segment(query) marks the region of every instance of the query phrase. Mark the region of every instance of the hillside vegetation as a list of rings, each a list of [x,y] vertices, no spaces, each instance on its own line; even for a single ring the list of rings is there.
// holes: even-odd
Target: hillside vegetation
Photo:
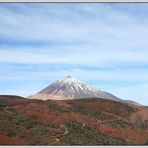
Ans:
[[[18,96],[0,96],[0,145],[147,145],[148,137],[148,108],[141,106],[128,105],[113,101],[101,99],[88,99],[66,100],[61,101],[49,100],[46,101],[26,99]]]

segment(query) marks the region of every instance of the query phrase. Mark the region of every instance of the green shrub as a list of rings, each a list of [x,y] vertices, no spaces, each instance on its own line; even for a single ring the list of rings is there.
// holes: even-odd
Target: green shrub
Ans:
[[[0,110],[6,107],[6,105],[4,105],[0,104]]]
[[[80,123],[73,121],[66,124],[66,126],[68,129],[68,134],[66,135],[63,134],[60,138],[60,141],[65,145],[126,145],[130,144],[130,143],[124,140],[119,138],[115,138],[110,136],[108,136],[100,132],[98,132],[94,129],[90,127],[86,126],[82,126]]]
[[[8,130],[7,132],[7,136],[12,137],[16,137],[17,133],[16,133],[13,131]]]

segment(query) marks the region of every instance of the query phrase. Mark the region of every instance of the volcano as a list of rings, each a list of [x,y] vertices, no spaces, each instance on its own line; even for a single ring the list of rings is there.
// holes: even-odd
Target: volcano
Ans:
[[[87,84],[86,83],[79,80],[71,76],[68,76],[62,80],[59,80],[52,84],[48,86],[36,94],[29,97],[31,99],[37,99],[46,100],[50,99],[57,100],[77,99],[88,98],[101,98],[116,101],[122,102],[122,100],[115,96],[110,93],[107,92],[96,88]]]

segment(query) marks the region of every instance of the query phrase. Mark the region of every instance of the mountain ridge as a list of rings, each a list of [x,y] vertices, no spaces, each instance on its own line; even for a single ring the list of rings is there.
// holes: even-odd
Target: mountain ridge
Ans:
[[[37,99],[46,100],[50,99],[55,100],[61,100],[74,99],[91,98],[101,98],[116,101],[129,104],[132,104],[141,105],[136,102],[129,100],[123,100],[110,93],[100,89],[94,87],[71,76],[68,76],[61,80],[58,80],[45,88],[34,95],[27,97],[30,99]]]
[[[46,99],[45,95],[46,96],[51,98],[51,97],[55,98],[56,97],[63,97],[63,99],[72,99],[89,98],[102,98],[116,101],[120,101],[120,99],[113,95],[107,92],[96,88],[84,82],[78,80],[71,76],[67,76],[65,79],[59,80],[53,83],[37,93],[37,94],[34,95],[29,97],[29,98],[33,98],[38,99],[38,97],[42,97]]]

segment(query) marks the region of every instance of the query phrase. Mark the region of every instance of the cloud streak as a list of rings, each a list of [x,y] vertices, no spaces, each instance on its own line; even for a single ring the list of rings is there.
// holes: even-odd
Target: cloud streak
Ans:
[[[0,67],[0,85],[5,86],[5,90],[1,87],[0,92],[10,93],[15,92],[21,95],[29,95],[35,93],[34,91],[41,89],[38,85],[43,86],[57,79],[65,77],[67,75],[72,75],[76,77],[99,87],[103,86],[106,89],[118,95],[122,98],[134,98],[139,101],[138,98],[142,98],[141,102],[148,105],[146,91],[148,81],[147,77],[148,73],[147,69],[148,65],[148,52],[147,48],[148,44],[148,40],[147,36],[148,32],[148,22],[146,14],[148,11],[148,4],[96,4],[55,4],[33,4],[29,3],[25,4],[4,4],[3,2],[0,6]],[[24,83],[26,87],[33,86],[35,83],[34,89],[27,90],[28,93],[24,93],[19,88],[23,86]],[[6,86],[12,83],[10,89]],[[139,89],[139,94],[133,93]]]

